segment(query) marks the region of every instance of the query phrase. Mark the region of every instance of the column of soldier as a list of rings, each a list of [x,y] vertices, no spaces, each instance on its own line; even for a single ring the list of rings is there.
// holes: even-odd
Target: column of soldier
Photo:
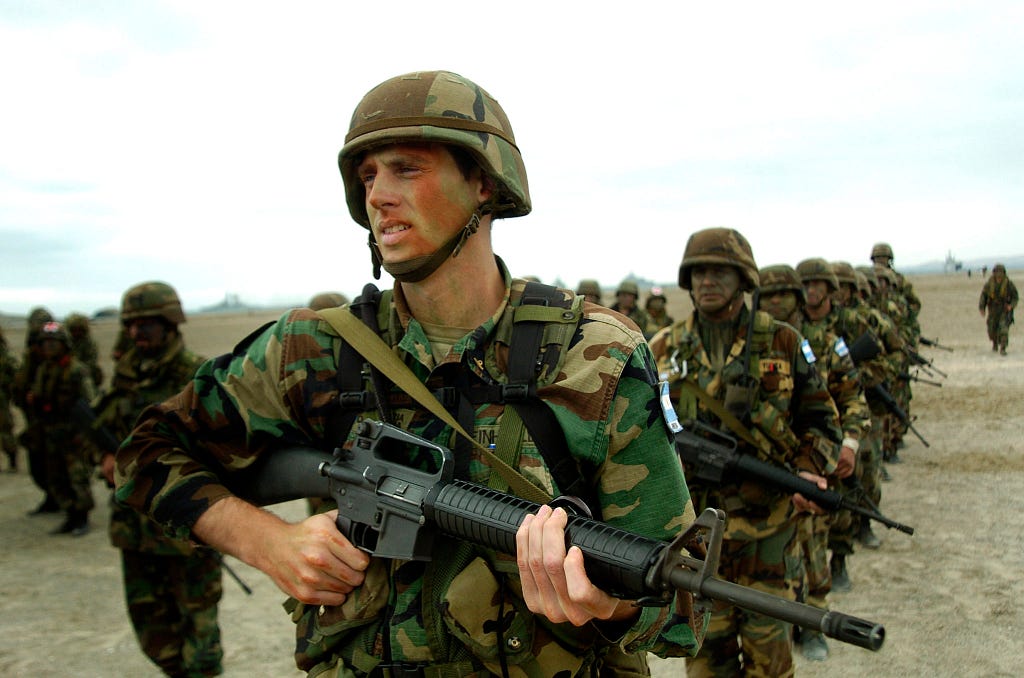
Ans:
[[[749,244],[738,231],[712,228],[690,237],[680,271],[679,286],[690,291],[696,309],[692,318],[678,323],[666,314],[663,290],[653,287],[642,309],[638,304],[639,288],[629,279],[616,288],[612,307],[636,322],[653,348],[663,378],[672,383],[672,399],[685,428],[709,424],[736,439],[739,449],[802,472],[810,478],[825,477],[847,502],[864,506],[880,516],[881,481],[891,480],[885,465],[902,463],[899,452],[910,429],[917,435],[910,413],[912,380],[936,383],[917,374],[946,376],[916,350],[921,338],[918,316],[921,304],[909,281],[893,267],[893,251],[886,242],[872,247],[871,264],[855,267],[848,262],[809,257],[796,265],[780,264],[757,268]],[[827,609],[829,591],[848,592],[853,586],[847,565],[856,544],[875,550],[881,545],[868,517],[850,511],[794,513],[778,494],[743,481],[713,487],[681,454],[697,512],[708,506],[725,508],[730,518],[726,542],[731,558],[723,557],[723,576],[733,582],[764,585],[776,594]],[[791,663],[790,637],[780,631],[781,623],[719,604],[698,658],[688,663],[688,675],[739,675],[739,667],[773,666],[766,675],[781,675]],[[807,660],[824,661],[830,651],[822,633],[795,628],[792,637]],[[584,278],[575,291],[595,303],[602,303],[599,281]],[[779,325],[796,330],[800,348],[798,355],[782,350]],[[678,385],[690,379],[714,399],[727,404],[723,411]],[[798,569],[765,558],[768,553],[782,554],[798,550]],[[761,382],[761,392],[753,394],[733,386],[747,373]],[[750,315],[741,297],[745,291],[775,323]],[[773,424],[787,433],[770,433]]]
[[[154,281],[135,285],[123,294],[120,315],[122,327],[111,351],[115,371],[106,390],[101,388],[104,376],[98,362],[99,352],[87,316],[72,312],[61,323],[44,307],[33,308],[28,317],[24,355],[19,362],[0,332],[0,440],[8,462],[7,472],[18,471],[18,445],[25,447],[29,475],[45,497],[28,515],[63,514],[63,520],[49,534],[82,537],[90,532],[89,513],[96,507],[90,480],[96,472],[113,488],[114,453],[145,406],[165,400],[185,386],[203,359],[187,349],[177,327],[186,320],[177,292],[164,282]],[[163,529],[142,514],[117,504],[111,496],[110,541],[121,553],[126,602],[131,623],[144,653],[167,675],[219,675],[222,671],[217,606],[221,596],[221,556],[215,552],[166,535]],[[337,291],[314,295],[308,305],[315,310],[347,304],[348,299]],[[16,437],[10,404],[21,409],[25,425]]]

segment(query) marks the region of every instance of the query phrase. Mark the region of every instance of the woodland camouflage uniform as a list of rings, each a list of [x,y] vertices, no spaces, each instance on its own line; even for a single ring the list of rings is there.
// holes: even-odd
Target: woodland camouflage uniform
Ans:
[[[216,612],[222,593],[220,555],[210,549],[197,547],[185,540],[167,537],[162,527],[147,516],[111,500],[110,543],[120,550],[126,605],[138,643],[146,656],[168,676],[210,676],[220,674],[223,654]],[[186,386],[203,360],[185,347],[181,334],[175,331],[157,353],[143,353],[132,345],[117,361],[109,390],[96,402],[96,427],[104,427],[119,441],[127,437],[140,413],[149,405],[166,400]],[[127,291],[122,304],[122,323],[135,318],[157,318],[174,327],[185,320],[175,291],[166,283],[140,283]]]
[[[88,368],[70,353],[70,339],[61,323],[50,321],[43,325],[36,338],[44,354],[49,341],[61,347],[55,354],[44,355],[30,376],[24,363],[16,378],[15,401],[36,426],[34,444],[39,444],[48,494],[66,515],[66,521],[53,533],[70,533],[79,537],[88,531],[88,514],[95,506],[91,488],[91,465],[84,450],[82,433],[72,421],[71,414],[73,405],[82,398],[87,402],[95,396],[95,389]]]
[[[5,337],[0,329],[0,445],[8,461],[7,471],[13,472],[17,470],[17,455],[18,451],[17,442],[14,435],[14,421],[11,409],[14,380],[18,367],[18,362],[16,357],[10,350]]]
[[[643,609],[633,624],[605,638],[599,624],[555,624],[527,611],[520,597],[516,560],[463,542],[438,542],[431,562],[371,559],[365,581],[338,608],[289,603],[298,627],[297,665],[313,675],[363,676],[399,675],[391,667],[381,672],[380,663],[408,665],[409,675],[485,676],[498,671],[502,654],[511,676],[586,675],[609,652],[629,652],[636,669],[622,675],[646,674],[645,650],[672,657],[695,652],[704,620],[691,620],[686,595],[667,607]],[[187,538],[204,508],[229,494],[220,479],[287,444],[311,445],[327,451],[352,444],[355,429],[331,433],[339,415],[339,377],[365,364],[344,351],[336,330],[313,310],[297,309],[250,336],[230,354],[204,363],[184,392],[151,410],[118,455],[119,500],[152,515],[180,538]],[[587,303],[563,345],[544,355],[557,361],[537,374],[537,395],[553,415],[606,523],[660,539],[676,537],[695,517],[657,397],[654,361],[640,333],[620,315]],[[372,144],[432,140],[467,150],[498,187],[491,208],[496,217],[520,216],[530,211],[525,171],[503,111],[480,87],[454,74],[423,72],[389,80],[371,91],[358,107],[339,162],[353,219],[368,228],[363,185],[354,175],[362,152]],[[512,278],[498,259],[506,296],[489,320],[455,341],[438,359],[422,324],[410,314],[401,282],[383,296],[377,313],[382,337],[420,381],[453,397],[453,408],[476,439],[491,443],[506,416],[506,405],[485,396],[506,382],[512,322],[526,283]],[[393,420],[404,429],[455,450],[459,475],[480,483],[501,483],[477,450],[457,439],[450,428],[393,386],[373,396],[391,405]],[[556,496],[559,489],[531,437],[520,440],[514,465],[529,482]],[[411,466],[426,468],[437,462],[427,452],[408,460]],[[373,268],[383,265],[370,232]],[[169,450],[153,441],[180,440],[182,447]],[[385,264],[401,276],[404,262]],[[502,628],[517,631],[501,643]],[[568,304],[576,297],[568,290],[560,292]],[[367,409],[356,420],[380,415]],[[500,608],[508,616],[495,625]],[[373,117],[375,129],[360,125]]]
[[[986,313],[986,322],[989,340],[993,343],[992,350],[1005,354],[1008,341],[1009,326],[1014,322],[1014,312],[1019,300],[1018,291],[1014,284],[1006,275],[1006,270],[1004,264],[996,264],[993,268],[992,275],[985,283],[979,299],[979,310]],[[1002,273],[1001,280],[996,279],[997,270]]]
[[[738,415],[756,446],[739,437],[738,450],[764,460],[818,474],[834,472],[841,435],[834,405],[799,334],[790,326],[776,321],[767,313],[757,311],[750,336],[750,312],[743,303],[736,319],[719,323],[702,323],[698,311],[660,332],[650,341],[662,377],[669,379],[672,399],[682,423],[695,419],[719,430],[736,435],[710,407],[690,389],[699,389],[723,406],[733,399],[732,392],[747,393],[748,406]],[[797,516],[790,497],[751,482],[710,485],[688,478],[696,510],[712,507],[724,509],[728,516],[721,557],[721,578],[794,600],[803,568],[796,534]],[[687,661],[687,676],[784,676],[793,674],[790,624],[716,601],[705,639],[697,659]],[[679,285],[690,290],[690,270],[697,265],[728,265],[740,270],[743,290],[752,291],[758,286],[758,272],[748,242],[735,230],[714,228],[692,234],[680,268]],[[744,356],[748,343],[752,347],[747,368]],[[748,390],[743,385],[752,376],[754,386]]]
[[[642,332],[650,325],[651,321],[647,311],[642,308],[639,304],[639,289],[637,284],[631,280],[624,280],[619,286],[616,292],[616,297],[620,294],[632,294],[634,300],[632,308],[627,312],[617,300],[610,308],[613,310],[621,313],[633,321]],[[649,338],[646,332],[644,337]]]
[[[72,313],[67,316],[65,323],[71,342],[72,351],[76,358],[89,368],[94,385],[99,388],[103,380],[103,372],[98,363],[99,357],[98,345],[92,335],[89,320],[85,315],[78,313]]]
[[[29,313],[26,331],[24,353],[18,369],[15,374],[12,392],[13,401],[22,411],[25,424],[17,439],[26,450],[29,472],[33,481],[45,495],[43,501],[29,514],[51,513],[59,511],[56,499],[49,494],[49,484],[46,477],[46,449],[43,437],[43,425],[33,408],[27,407],[18,394],[27,394],[35,377],[35,373],[42,362],[39,337],[44,324],[54,319],[51,313],[43,307],[35,307]]]

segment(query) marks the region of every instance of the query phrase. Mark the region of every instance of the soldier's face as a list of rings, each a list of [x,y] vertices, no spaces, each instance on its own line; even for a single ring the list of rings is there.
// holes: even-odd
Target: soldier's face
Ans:
[[[365,204],[372,231],[385,263],[396,263],[432,254],[465,225],[476,208],[490,196],[490,191],[477,167],[467,179],[446,147],[439,144],[397,144],[368,151],[357,168],[357,175],[365,190]]]
[[[732,266],[720,265],[697,265],[690,270],[691,282],[691,291],[695,306],[700,314],[711,319],[726,319],[734,312],[733,303],[738,297],[740,288],[740,278],[739,271]],[[740,307],[736,304],[735,311]]]
[[[620,307],[625,310],[630,310],[635,307],[636,297],[634,294],[627,292],[620,292],[615,296]]]
[[[169,333],[166,324],[159,318],[155,317],[134,318],[128,322],[126,327],[129,337],[134,343],[137,350],[144,355],[154,353],[163,347],[167,342]]]
[[[828,287],[826,282],[822,280],[812,280],[804,283],[804,287],[807,298],[807,306],[810,308],[819,308],[826,298],[828,293]]]
[[[795,293],[791,290],[784,290],[768,293],[762,293],[759,297],[759,307],[777,320],[785,321],[791,316],[796,309],[797,305],[797,298]]]
[[[59,339],[47,338],[40,343],[40,353],[44,360],[53,360],[62,357],[66,352],[64,344]]]

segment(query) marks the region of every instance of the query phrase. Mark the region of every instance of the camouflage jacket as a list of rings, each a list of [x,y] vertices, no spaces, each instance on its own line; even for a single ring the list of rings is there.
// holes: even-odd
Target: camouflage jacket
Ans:
[[[830,321],[835,319],[836,313],[832,313],[816,322],[805,315],[801,315],[800,331],[809,343],[817,359],[815,363],[821,376],[825,383],[838,411],[840,424],[845,437],[859,442],[870,427],[870,411],[861,386],[858,370],[854,365],[845,340],[835,332]]]
[[[100,397],[94,407],[97,415],[96,426],[103,426],[120,441],[127,437],[140,413],[149,405],[161,402],[183,389],[189,382],[203,359],[185,348],[181,335],[177,335],[158,357],[143,357],[132,348],[122,355],[116,365],[109,390]],[[122,549],[143,551],[160,555],[186,555],[193,552],[194,546],[185,540],[168,538],[162,527],[138,512],[115,503],[112,508],[109,534],[112,545]],[[102,452],[93,450],[97,461]]]
[[[71,408],[80,398],[89,401],[95,397],[95,389],[89,368],[69,353],[57,359],[40,361],[34,368],[24,362],[15,377],[15,402],[26,412],[26,418],[40,423],[48,429],[61,429],[65,435],[77,435],[78,431],[71,422]]]
[[[838,444],[842,438],[835,407],[825,385],[811,362],[814,358],[806,342],[790,325],[773,320],[769,314],[758,310],[749,364],[750,374],[758,383],[747,416],[742,420],[758,444],[757,450],[740,438],[737,445],[740,451],[780,464],[821,474],[832,472],[838,459]],[[749,312],[744,304],[736,323],[735,338],[720,371],[716,371],[703,344],[697,313],[659,332],[650,342],[662,376],[670,381],[670,393],[681,420],[696,419],[728,434],[730,430],[705,404],[682,388],[682,381],[687,380],[723,404],[730,385],[739,383],[746,377],[744,353],[747,345]],[[778,531],[793,518],[793,508],[789,497],[751,482],[727,483],[714,487],[688,479],[698,511],[708,506],[725,509],[729,516],[726,538],[746,540],[763,538]]]
[[[94,383],[98,388],[103,379],[103,373],[98,362],[99,358],[98,347],[94,339],[89,334],[78,339],[72,338],[72,352],[78,360],[88,367]]]
[[[990,277],[985,283],[979,299],[979,309],[994,315],[1001,315],[1007,312],[1004,306],[1009,305],[1015,310],[1019,300],[1017,288],[1009,278],[1005,277],[1001,284],[997,284],[994,277]]]
[[[232,353],[204,363],[184,392],[146,413],[118,455],[118,500],[152,515],[180,537],[188,537],[195,520],[212,503],[230,494],[220,478],[287,444],[313,445],[330,451],[339,442],[326,437],[337,400],[340,342],[335,330],[312,310],[296,309],[244,341]],[[654,361],[640,334],[618,314],[588,303],[552,383],[538,387],[538,395],[553,412],[572,453],[587,470],[606,523],[663,540],[673,538],[689,525],[695,514],[658,402]],[[448,616],[451,606],[445,590],[470,569],[502,573],[490,577],[518,587],[514,560],[449,543],[440,545],[431,563],[372,560],[366,582],[341,608],[292,607],[299,626],[299,667],[316,672],[340,658],[347,664],[369,672],[389,645],[392,661],[463,665],[469,658],[468,641]],[[382,337],[429,388],[467,378],[489,384],[503,383],[509,348],[502,340],[526,283],[506,274],[506,297],[492,318],[457,342],[442,362],[436,365],[423,328],[408,312],[399,284],[394,291]],[[524,614],[535,634],[507,661],[528,663],[542,655],[557,656],[548,676],[562,670],[573,676],[596,650],[652,651],[665,656],[695,654],[698,645],[683,596],[672,607],[643,609],[633,627],[608,640],[594,624],[577,628],[532,617],[519,602],[503,609]],[[407,398],[394,409],[394,420],[409,431],[458,451],[453,431]],[[526,439],[517,467],[526,478],[555,495],[558,490],[537,449]],[[497,431],[505,407],[501,403],[476,405],[474,434],[485,441]],[[474,450],[467,461],[469,479],[486,484],[491,470]],[[470,598],[495,587],[472,585]]]

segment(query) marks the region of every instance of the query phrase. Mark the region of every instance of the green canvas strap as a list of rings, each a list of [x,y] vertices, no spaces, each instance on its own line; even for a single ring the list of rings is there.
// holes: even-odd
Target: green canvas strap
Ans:
[[[517,496],[538,503],[547,503],[552,499],[547,493],[530,482],[515,469],[497,456],[467,433],[429,390],[378,335],[352,314],[346,306],[318,311],[319,315],[327,322],[368,361],[396,385],[476,447],[494,470],[498,472]],[[510,408],[506,407],[503,416],[508,416]]]
[[[683,380],[680,385],[690,393],[694,395],[726,425],[734,433],[756,449],[760,449],[760,446],[747,427],[720,402],[711,396],[692,380]]]

